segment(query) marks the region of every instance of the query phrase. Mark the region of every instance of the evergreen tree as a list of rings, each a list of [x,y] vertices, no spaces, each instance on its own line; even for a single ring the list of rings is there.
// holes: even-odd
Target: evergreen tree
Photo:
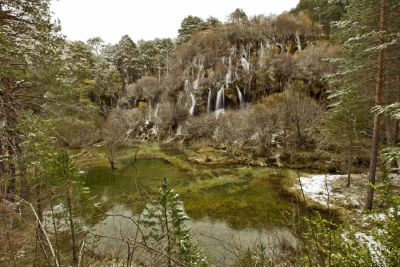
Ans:
[[[104,40],[100,37],[92,37],[94,38],[89,38],[86,42],[86,44],[90,46],[92,49],[92,53],[93,51],[96,55],[100,55],[101,50],[104,46]]]
[[[346,11],[346,7],[347,1],[345,0],[300,0],[296,7],[289,12],[291,13],[298,14],[302,13],[307,15],[311,19],[314,24],[319,24],[323,27],[323,32],[328,35],[331,33],[331,27],[330,23],[334,21],[339,21],[342,17]]]
[[[123,35],[121,39],[118,44],[117,57],[117,61],[116,66],[123,80],[123,90],[126,84],[132,83],[138,79],[141,75],[140,71],[139,54],[137,46],[133,41],[128,35]]]
[[[78,263],[78,251],[82,244],[88,233],[88,229],[92,222],[97,222],[102,215],[98,204],[93,203],[93,198],[89,197],[89,188],[85,187],[83,180],[83,176],[74,162],[65,150],[61,149],[55,153],[49,169],[50,184],[52,193],[49,201],[50,205],[48,209],[52,218],[55,233],[60,235],[65,234],[70,237],[69,244],[71,246],[63,251],[72,252],[71,258],[74,264]],[[59,207],[58,211],[53,210],[55,205]]]
[[[138,43],[138,47],[139,53],[138,62],[139,60],[141,66],[143,66],[143,71],[142,76],[151,76],[157,74],[157,69],[160,68],[160,51],[158,45],[157,47],[157,42],[150,40],[151,41],[139,40]]]
[[[21,141],[16,130],[19,123],[18,113],[24,109],[30,108],[36,111],[41,111],[41,105],[47,96],[58,87],[59,83],[57,79],[60,75],[60,52],[64,42],[63,38],[58,33],[60,27],[58,22],[51,22],[51,15],[49,10],[50,0],[5,0],[0,2],[0,79],[1,102],[0,111],[0,118],[4,125],[0,133],[0,152],[7,160],[2,162],[0,168],[0,176],[6,178],[7,192],[10,197],[16,192],[16,169],[15,165],[17,155],[20,154],[20,145]]]
[[[391,99],[384,97],[390,95],[393,87],[393,75],[397,75],[397,71],[387,67],[390,60],[398,57],[398,50],[389,49],[395,45],[397,41],[396,37],[399,31],[398,19],[395,15],[398,11],[398,2],[393,0],[381,2],[376,0],[364,0],[362,1],[350,1],[347,9],[347,13],[344,20],[333,25],[337,26],[339,39],[344,43],[344,55],[341,61],[342,69],[336,76],[340,82],[338,89],[331,95],[340,101],[345,102],[349,92],[353,92],[363,99],[364,102],[371,110],[374,106],[379,107],[386,104],[382,100],[386,98],[390,101],[394,101],[392,96]],[[374,128],[369,131],[373,136],[372,148],[370,166],[370,173],[369,182],[373,185],[375,181],[378,151],[381,138],[379,134],[381,115],[375,112]],[[373,192],[373,186],[368,189],[366,206],[367,210],[372,208]],[[375,14],[380,14],[379,19]],[[340,105],[336,108],[342,108]]]
[[[206,256],[198,247],[197,242],[194,241],[189,228],[185,226],[185,221],[189,218],[183,213],[182,204],[178,199],[179,195],[174,193],[172,189],[168,188],[166,178],[164,177],[163,183],[159,190],[159,195],[157,199],[155,199],[151,206],[147,206],[144,218],[141,223],[149,229],[148,237],[152,242],[155,247],[155,250],[167,255],[166,266],[176,266],[176,261],[185,266],[208,266],[208,261]]]
[[[64,51],[64,58],[63,65],[65,74],[64,79],[65,83],[68,87],[68,91],[72,98],[78,98],[78,100],[83,100],[89,98],[90,93],[92,92],[95,86],[94,76],[95,76],[94,70],[96,58],[90,46],[81,41],[75,41],[71,42],[68,42]]]
[[[177,44],[181,44],[185,43],[190,40],[191,37],[194,32],[197,32],[202,31],[207,29],[207,23],[202,19],[200,17],[194,16],[189,15],[183,19],[181,23],[181,27],[178,31]]]
[[[156,47],[157,47],[159,55],[157,59],[157,67],[159,75],[159,82],[161,79],[161,75],[164,74],[165,76],[169,76],[172,61],[173,57],[173,53],[175,48],[175,43],[172,39],[168,38],[158,39],[157,37],[154,41]]]

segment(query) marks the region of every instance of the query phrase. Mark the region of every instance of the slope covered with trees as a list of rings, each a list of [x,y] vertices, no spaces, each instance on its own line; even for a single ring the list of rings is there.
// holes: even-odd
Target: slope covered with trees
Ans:
[[[133,40],[125,34],[117,44],[105,44],[101,37],[94,37],[86,41],[67,41],[60,33],[60,22],[51,22],[50,0],[0,0],[0,99],[0,168],[2,220],[2,243],[11,253],[6,262],[10,267],[28,263],[13,254],[24,246],[34,254],[34,265],[45,266],[81,265],[83,254],[93,252],[86,249],[88,217],[101,218],[104,214],[88,195],[76,165],[63,149],[88,148],[101,143],[105,148],[111,168],[116,169],[119,146],[128,146],[132,140],[164,142],[188,142],[196,152],[188,159],[199,164],[242,163],[253,165],[276,165],[348,173],[348,187],[352,172],[370,171],[369,181],[373,186],[378,166],[385,166],[385,158],[378,155],[383,148],[391,167],[397,167],[399,81],[399,6],[396,0],[338,0],[302,1],[289,13],[249,16],[240,8],[229,13],[224,23],[213,17],[205,19],[189,15],[182,22],[176,39]],[[165,215],[159,226],[168,245],[162,255],[174,250],[179,259],[165,261],[169,265],[194,266],[179,261],[194,258],[199,262],[204,255],[197,251],[197,245],[188,239],[184,241],[199,254],[195,257],[179,242],[172,244],[162,225],[168,221],[166,198],[172,198],[178,221],[174,226],[179,236],[183,218],[165,183],[159,208]],[[367,210],[372,208],[374,187],[368,187]],[[52,225],[51,234],[42,226],[48,216]],[[16,235],[15,227],[30,228]],[[215,155],[222,151],[226,154],[223,160]]]

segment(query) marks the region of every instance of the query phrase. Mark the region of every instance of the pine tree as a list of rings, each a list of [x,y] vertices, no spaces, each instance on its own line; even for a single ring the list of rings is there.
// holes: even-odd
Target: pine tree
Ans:
[[[72,263],[78,264],[78,251],[88,232],[87,229],[91,221],[95,222],[103,215],[98,205],[93,202],[93,198],[89,197],[89,188],[85,187],[83,180],[83,176],[74,162],[65,150],[61,149],[56,152],[50,167],[49,174],[50,181],[49,182],[52,194],[50,202],[51,215],[55,216],[53,210],[54,204],[60,207],[56,215],[58,223],[54,223],[54,229],[56,233],[62,232],[67,233],[70,238],[70,248],[65,251],[72,251]]]
[[[201,18],[196,16],[189,15],[183,19],[181,23],[181,27],[178,31],[177,44],[181,44],[185,43],[189,41],[193,33],[196,32],[202,31],[207,29],[208,27],[207,23]]]
[[[50,0],[5,0],[0,2],[0,81],[0,88],[1,94],[0,119],[5,126],[0,130],[0,150],[6,161],[2,162],[0,168],[0,176],[6,177],[6,190],[11,200],[16,191],[16,165],[17,157],[21,152],[20,144],[22,142],[16,129],[19,124],[18,113],[24,109],[30,108],[36,111],[41,110],[41,105],[49,91],[53,91],[58,83],[57,78],[60,74],[60,50],[64,42],[63,38],[58,33],[60,27],[58,22],[51,22],[51,15],[49,10]]]
[[[397,50],[389,49],[396,44],[399,27],[396,15],[398,2],[394,0],[383,1],[373,0],[354,1],[349,2],[344,20],[334,24],[338,29],[337,33],[341,42],[343,41],[344,55],[341,61],[341,70],[336,76],[340,82],[337,90],[331,94],[340,102],[347,102],[345,98],[352,94],[357,94],[371,111],[373,107],[380,107],[388,103],[384,103],[383,98],[393,102],[393,97],[389,98],[393,85],[393,75],[397,75],[391,68],[387,68],[391,59],[397,58],[398,54]],[[369,183],[374,184],[377,164],[380,139],[381,115],[375,112],[373,129],[367,131],[373,136],[370,169]],[[372,209],[373,194],[374,190],[372,185],[367,191],[366,209]],[[379,18],[375,14],[380,14]]]
[[[154,200],[151,206],[147,206],[144,218],[141,223],[149,229],[148,237],[152,242],[156,249],[167,255],[167,267],[176,266],[177,261],[182,266],[208,266],[208,260],[204,253],[199,249],[196,241],[194,241],[189,228],[185,226],[185,222],[189,218],[183,213],[182,204],[178,199],[179,195],[174,193],[174,191],[167,186],[167,180],[165,176],[162,185],[159,190],[159,194],[158,198]]]

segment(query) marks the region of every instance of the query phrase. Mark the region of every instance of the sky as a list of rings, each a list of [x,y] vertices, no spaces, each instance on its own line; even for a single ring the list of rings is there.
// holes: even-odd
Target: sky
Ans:
[[[60,19],[62,28],[62,32],[70,41],[80,40],[85,42],[90,38],[100,36],[106,43],[117,44],[122,36],[127,34],[136,42],[141,39],[146,40],[152,40],[156,38],[176,38],[178,35],[178,30],[183,19],[190,15],[199,17],[205,19],[211,16],[218,18],[221,22],[225,22],[228,15],[233,12],[238,8],[242,9],[248,17],[262,14],[266,15],[273,14],[280,14],[285,11],[288,11],[296,6],[299,0],[266,0],[262,1],[258,0],[232,0],[228,1],[216,0],[185,1],[171,0],[66,0],[51,0],[51,9],[54,19]]]

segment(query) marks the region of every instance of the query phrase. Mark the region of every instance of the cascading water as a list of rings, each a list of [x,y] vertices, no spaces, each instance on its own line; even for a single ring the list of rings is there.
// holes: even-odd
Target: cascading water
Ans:
[[[199,76],[193,83],[193,88],[194,90],[198,89],[199,83]]]
[[[223,103],[224,105],[223,100],[224,92],[224,88],[223,85],[217,93],[216,106],[216,110],[221,109],[223,109],[224,108]]]
[[[148,108],[147,112],[146,117],[150,119],[152,116],[153,112],[152,111],[152,106],[150,102]]]
[[[178,125],[176,133],[176,135],[181,135],[181,133],[182,125]]]
[[[212,92],[210,88],[209,91],[207,105],[207,113],[209,114],[211,110],[211,94]]]
[[[240,53],[245,59],[247,57],[247,53],[243,45],[241,45],[240,48]]]
[[[159,131],[159,127],[156,125],[155,125],[151,128],[150,133],[150,134],[155,135],[157,135]]]
[[[154,117],[157,117],[158,115],[159,107],[159,103],[157,103],[156,108],[154,113]]]
[[[249,43],[247,46],[247,53],[248,57],[246,56],[249,61],[251,60],[251,53],[250,52],[252,47],[252,43]]]
[[[227,72],[225,81],[226,83],[226,88],[228,88],[228,84],[231,83],[232,78],[231,75],[232,77],[231,72],[231,57],[229,57],[228,60],[228,72]]]
[[[296,43],[298,51],[301,52],[302,50],[301,46],[300,37],[297,31],[296,32]]]
[[[222,86],[220,90],[217,93],[216,105],[215,112],[215,113],[217,120],[222,112],[223,114],[224,108],[224,86]]]
[[[188,90],[189,88],[189,82],[186,78],[184,85],[185,90]]]
[[[247,73],[249,70],[250,65],[246,60],[244,56],[240,59],[239,63],[240,61],[241,66],[243,66],[243,68]]]
[[[238,94],[239,102],[239,107],[242,108],[243,104],[243,96],[238,86],[236,86]]]
[[[199,58],[199,65],[198,70],[199,68],[196,79],[193,83],[193,85],[192,85],[194,90],[198,89],[199,85],[200,77],[200,73],[203,73],[202,76],[204,75],[203,68],[204,68],[202,62],[201,63]]]
[[[195,106],[196,104],[196,100],[194,95],[191,91],[190,94],[190,95],[192,102],[192,104],[189,110],[189,114],[192,115],[193,115]]]

